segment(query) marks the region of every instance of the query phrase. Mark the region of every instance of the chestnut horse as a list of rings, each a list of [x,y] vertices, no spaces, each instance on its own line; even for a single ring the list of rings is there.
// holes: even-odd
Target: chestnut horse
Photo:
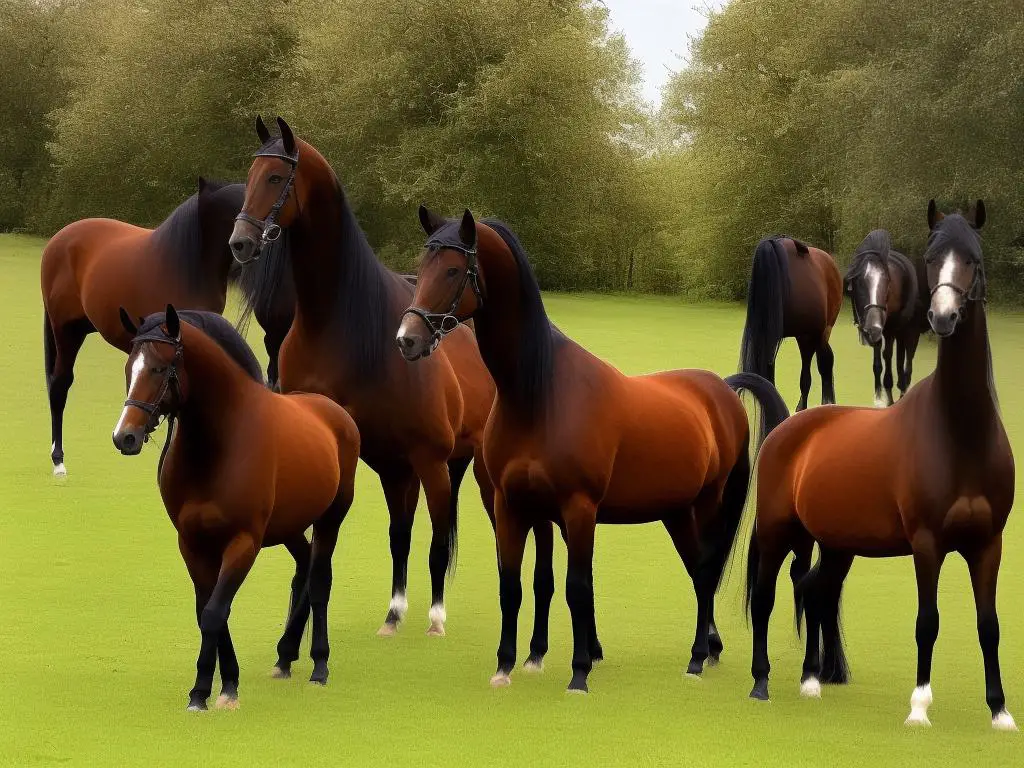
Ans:
[[[564,336],[547,318],[539,289],[522,246],[506,224],[490,219],[478,224],[468,210],[461,220],[447,220],[421,208],[420,217],[428,236],[415,295],[399,329],[396,340],[407,360],[432,359],[453,341],[460,324],[473,317],[482,356],[498,387],[484,437],[483,455],[488,475],[496,488],[494,501],[500,568],[501,637],[493,686],[507,685],[516,660],[517,619],[522,597],[520,574],[527,531],[539,522],[555,521],[561,527],[568,546],[566,597],[571,613],[574,643],[570,691],[586,692],[593,661],[601,652],[594,633],[593,550],[596,525],[663,522],[693,582],[697,596],[696,632],[687,673],[699,675],[709,654],[715,660],[723,647],[714,624],[714,597],[738,528],[750,481],[749,428],[746,410],[735,390],[749,389],[762,404],[762,433],[786,418],[786,407],[773,386],[759,376],[741,373],[724,381],[710,372],[679,370],[629,378]]]
[[[332,581],[331,560],[340,526],[351,504],[359,447],[359,433],[347,412],[325,397],[310,394],[276,395],[264,387],[259,366],[245,342],[224,319],[213,313],[181,311],[168,306],[166,312],[149,316],[137,330],[123,308],[120,314],[125,333],[132,337],[126,371],[128,398],[112,435],[115,446],[125,455],[137,455],[162,415],[173,421],[158,468],[159,489],[167,512],[178,534],[179,548],[194,585],[201,640],[195,684],[189,695],[188,710],[206,710],[219,653],[222,685],[217,707],[237,708],[239,669],[228,626],[231,603],[262,548],[283,544],[294,554],[308,551],[304,530],[313,526],[312,553],[298,562],[288,622],[279,646],[275,676],[289,676],[310,610],[313,614],[311,653],[314,666],[310,682],[326,684],[328,673],[327,607]]]
[[[801,395],[796,411],[806,409],[811,383],[811,362],[815,355],[822,382],[822,404],[835,403],[833,371],[834,357],[829,340],[842,304],[842,279],[834,260],[828,253],[790,237],[772,236],[762,240],[756,248],[748,291],[746,320],[741,343],[740,366],[742,371],[755,373],[775,384],[775,359],[783,338],[794,337],[798,341],[802,364],[800,380]]]
[[[902,399],[910,385],[914,358],[921,334],[927,327],[927,303],[919,286],[919,277],[916,265],[903,254],[893,249],[889,232],[879,229],[868,234],[857,248],[850,267],[844,277],[844,293],[850,297],[853,317],[861,342],[873,349],[874,394],[876,408],[894,404],[892,356],[895,346],[897,363],[896,380]]]
[[[768,628],[778,570],[789,551],[817,541],[822,556],[805,591],[808,630],[801,693],[820,697],[818,627],[838,633],[838,598],[854,557],[914,556],[919,602],[916,630],[919,662],[907,725],[929,725],[931,656],[938,632],[937,585],[945,555],[958,551],[967,561],[976,601],[978,634],[984,660],[986,696],[995,729],[1016,729],[1006,709],[998,659],[999,625],[996,610],[996,588],[1004,527],[1012,506],[1015,482],[1013,455],[999,412],[994,384],[984,302],[986,286],[979,229],[985,221],[984,204],[979,200],[971,221],[958,213],[943,217],[930,202],[928,214],[931,233],[926,253],[929,323],[939,339],[937,368],[890,409],[835,407],[818,409],[794,416],[773,433],[763,446],[759,465],[757,517],[748,558],[748,599],[753,622],[752,698],[768,699]]]
[[[111,345],[128,352],[131,340],[118,318],[118,308],[124,305],[135,319],[161,310],[169,302],[185,308],[222,312],[225,308],[229,277],[241,278],[225,243],[244,196],[244,185],[211,183],[199,178],[199,191],[187,199],[154,231],[111,219],[86,218],[63,227],[44,247],[41,264],[41,285],[44,310],[44,354],[52,433],[51,457],[55,476],[64,476],[63,415],[74,374],[75,361],[87,335],[96,331]],[[275,378],[277,350],[290,324],[293,298],[284,284],[273,299],[260,306],[256,318],[268,332],[266,341],[272,382]]]
[[[444,635],[446,616],[444,601],[445,577],[455,556],[458,489],[482,437],[484,425],[494,398],[494,386],[470,329],[460,328],[444,351],[420,366],[409,366],[394,349],[394,334],[414,290],[407,280],[385,268],[377,259],[360,227],[332,168],[314,147],[296,138],[285,121],[278,118],[281,138],[273,138],[259,117],[256,130],[262,144],[249,173],[245,202],[230,242],[239,261],[258,259],[261,245],[287,227],[292,239],[291,265],[297,292],[295,319],[280,352],[282,389],[320,392],[346,407],[358,424],[362,440],[362,459],[380,476],[391,520],[389,530],[393,569],[391,600],[380,635],[393,635],[407,610],[407,568],[413,519],[422,482],[432,525],[429,565],[432,589],[428,634]],[[538,526],[537,619],[535,642],[542,653],[547,647],[547,608],[553,591],[551,526]],[[474,469],[489,516],[494,495],[480,461]]]

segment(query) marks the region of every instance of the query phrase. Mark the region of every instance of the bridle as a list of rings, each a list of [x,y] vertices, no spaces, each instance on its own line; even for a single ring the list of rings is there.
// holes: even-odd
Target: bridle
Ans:
[[[277,217],[285,204],[293,187],[298,163],[298,146],[292,155],[272,149],[262,149],[254,153],[254,157],[272,157],[281,159],[290,164],[290,172],[277,199],[264,219],[258,219],[242,211],[235,218],[236,222],[240,220],[253,225],[261,231],[260,241],[251,258],[243,261],[239,259],[232,249],[232,255],[237,263],[244,265],[257,261],[261,254],[263,247],[279,239],[283,230],[277,222]]]
[[[931,299],[939,289],[944,287],[953,290],[960,300],[957,312],[958,316],[962,319],[966,310],[966,306],[969,301],[986,301],[984,286],[984,270],[982,262],[971,259],[970,263],[974,265],[974,273],[970,286],[965,289],[951,282],[940,282],[930,289]]]
[[[853,321],[856,327],[860,330],[863,319],[872,308],[878,309],[884,316],[887,311],[887,306],[876,303],[869,303],[864,306],[862,313],[858,306],[856,298],[856,293],[853,289],[853,280],[848,285],[848,291],[851,299],[851,303],[853,310]],[[877,251],[862,251],[861,254],[868,255],[876,255],[881,256],[881,253]],[[880,267],[885,270],[884,264]]]
[[[144,430],[144,440],[148,441],[150,434],[159,427],[163,400],[169,390],[175,402],[175,407],[167,410],[169,422],[173,422],[174,414],[183,399],[178,367],[183,357],[183,347],[180,338],[174,339],[154,333],[148,333],[134,338],[130,344],[133,352],[139,344],[148,342],[167,344],[174,347],[174,357],[168,366],[163,380],[154,401],[146,401],[129,398],[124,402],[125,407],[134,407],[146,413],[148,417]]]
[[[483,306],[483,298],[479,283],[479,275],[476,249],[445,241],[431,240],[426,243],[426,248],[438,250],[448,248],[462,253],[466,261],[466,270],[446,313],[431,312],[416,306],[411,306],[403,313],[403,317],[409,313],[418,317],[431,329],[431,351],[437,346],[443,337],[451,333],[462,323],[469,319],[469,316],[461,317],[456,314],[468,284],[472,288],[477,304],[475,312]]]

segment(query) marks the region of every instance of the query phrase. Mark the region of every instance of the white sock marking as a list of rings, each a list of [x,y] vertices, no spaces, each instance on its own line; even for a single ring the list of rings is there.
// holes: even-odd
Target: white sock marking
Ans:
[[[1014,731],[1018,730],[1017,726],[1013,718],[1008,711],[1004,709],[995,716],[992,721],[992,726],[994,730],[1009,731]]]
[[[408,601],[405,593],[396,593],[392,598],[389,605],[389,612],[393,612],[401,622],[404,618],[408,609]]]
[[[443,603],[432,605],[428,613],[429,619],[432,625],[439,625],[443,626],[446,621],[446,611]]]
[[[809,698],[821,698],[822,693],[820,681],[815,677],[810,677],[802,683],[800,689],[801,696]]]
[[[928,683],[927,685],[915,687],[911,697],[911,712],[904,723],[909,726],[931,726],[928,716],[928,709],[933,701],[932,687]]]

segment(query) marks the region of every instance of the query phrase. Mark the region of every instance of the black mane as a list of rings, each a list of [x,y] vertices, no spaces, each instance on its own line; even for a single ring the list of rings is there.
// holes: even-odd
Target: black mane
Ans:
[[[910,321],[915,313],[919,295],[917,271],[912,262],[903,254],[892,248],[890,233],[883,229],[876,229],[869,233],[855,251],[851,264],[844,276],[844,292],[851,296],[851,305],[856,302],[851,292],[852,282],[862,277],[869,263],[876,263],[885,268],[893,264],[904,273],[907,296],[900,313],[900,319],[905,322]],[[857,308],[853,305],[854,320],[857,321]]]
[[[245,185],[208,181],[203,192],[194,193],[177,207],[152,233],[151,240],[156,256],[174,270],[183,274],[189,289],[201,291],[207,287],[208,276],[213,274],[206,263],[203,245],[203,225],[201,221],[199,195],[219,193],[227,196],[227,201],[223,202],[226,217],[233,218],[242,207],[245,190]],[[237,200],[237,205],[233,211],[227,211]]]
[[[519,374],[509,395],[512,405],[528,417],[534,417],[541,413],[549,398],[554,377],[555,349],[567,340],[565,336],[552,324],[545,311],[540,289],[524,248],[515,234],[503,221],[484,218],[483,222],[497,233],[509,248],[516,263],[519,279],[519,291],[523,316],[519,337]],[[459,227],[458,219],[447,226]]]
[[[981,238],[979,234],[963,215],[954,213],[945,216],[935,227],[930,234],[925,254],[925,259],[940,255],[945,251],[952,250],[983,264]]]
[[[180,310],[177,314],[181,320],[202,331],[214,341],[255,381],[264,383],[262,370],[259,363],[251,349],[243,338],[228,321],[218,314],[206,311]],[[146,318],[138,329],[137,336],[149,333],[165,323],[166,319],[165,312],[153,314]]]

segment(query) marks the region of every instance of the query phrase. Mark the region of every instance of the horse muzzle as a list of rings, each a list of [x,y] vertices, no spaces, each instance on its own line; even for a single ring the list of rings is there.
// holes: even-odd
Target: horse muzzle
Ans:
[[[251,223],[241,220],[236,220],[234,228],[228,242],[233,258],[240,264],[244,265],[254,261],[258,258],[260,245],[261,235]]]
[[[112,436],[115,447],[120,451],[122,455],[131,456],[140,454],[146,439],[145,430],[133,428],[119,430],[115,431]]]

